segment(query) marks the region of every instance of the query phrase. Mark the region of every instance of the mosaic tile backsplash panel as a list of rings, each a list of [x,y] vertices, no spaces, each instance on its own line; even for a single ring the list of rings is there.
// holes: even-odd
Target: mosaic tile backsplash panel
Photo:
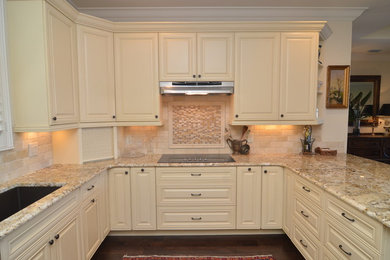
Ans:
[[[169,144],[171,148],[183,148],[187,147],[191,148],[222,147],[224,146],[224,141],[223,137],[225,122],[225,107],[224,103],[174,103],[176,102],[170,104],[169,115],[169,123],[170,129]]]

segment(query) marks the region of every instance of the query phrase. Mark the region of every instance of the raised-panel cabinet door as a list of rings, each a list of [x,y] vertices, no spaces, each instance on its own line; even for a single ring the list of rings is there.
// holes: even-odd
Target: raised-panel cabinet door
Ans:
[[[192,81],[196,80],[196,33],[159,33],[159,61],[160,81]]]
[[[111,230],[131,230],[131,213],[130,182],[130,169],[126,168],[114,168],[109,171],[109,194],[110,216],[110,222]]]
[[[292,237],[293,223],[293,217],[294,211],[293,204],[294,188],[295,182],[294,177],[294,173],[290,172],[292,171],[284,167],[284,177],[285,179],[283,192],[284,190],[283,213],[283,230],[290,238]]]
[[[155,168],[131,168],[131,192],[132,224],[133,230],[156,230],[156,203],[155,180]]]
[[[47,23],[48,70],[49,72],[49,81],[50,103],[51,111],[49,116],[50,124],[55,125],[55,124],[74,123],[78,122],[79,117],[78,106],[77,66],[76,28],[75,24],[61,13],[49,5],[46,5],[47,9],[46,15]]]
[[[315,120],[316,100],[317,96],[316,91],[317,87],[318,59],[318,33],[281,33],[281,61],[280,92],[280,111],[279,120]]]
[[[53,244],[49,244],[48,240],[42,240],[39,242],[34,246],[26,250],[20,255],[15,258],[11,258],[13,259],[18,260],[52,260],[54,256],[53,251]]]
[[[93,255],[97,249],[100,243],[99,228],[98,215],[98,200],[97,196],[91,196],[90,200],[85,201],[82,207],[82,221],[84,249],[84,259],[91,259]]]
[[[68,224],[55,235],[55,240],[57,256],[56,259],[59,260],[67,260],[71,259],[77,260],[81,260],[81,248],[80,233],[79,219],[77,214],[75,217],[70,220]]]
[[[279,94],[279,81],[280,33],[235,33],[235,78],[234,111],[234,121],[247,121],[274,120],[278,120]]]
[[[158,72],[158,33],[117,33],[114,35],[115,61],[116,106],[117,118],[118,121],[125,121],[138,122],[144,125],[150,123],[152,124],[160,121],[159,115],[160,111],[160,102]]]
[[[261,167],[237,167],[237,229],[260,229],[261,207]]]
[[[197,33],[197,81],[216,81],[220,80],[229,81],[234,81],[234,63],[233,61],[234,57],[233,53],[234,37],[234,33]]]
[[[100,178],[100,184],[101,190],[99,194],[99,198],[100,198],[98,206],[99,212],[99,221],[100,237],[103,241],[108,234],[110,230],[109,208],[109,204],[108,183],[108,176],[107,172],[104,172]]]
[[[262,197],[261,210],[262,214],[261,221],[261,229],[282,229],[283,213],[283,191],[284,183],[283,168],[276,166],[268,166],[266,167],[262,167],[262,192],[261,199]]]
[[[79,73],[80,107],[80,122],[96,122],[115,121],[115,92],[114,67],[113,33],[89,27],[77,25],[78,43]]]

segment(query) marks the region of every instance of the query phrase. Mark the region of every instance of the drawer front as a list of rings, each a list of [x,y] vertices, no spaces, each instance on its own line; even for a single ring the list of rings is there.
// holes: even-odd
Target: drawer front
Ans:
[[[235,219],[236,211],[234,206],[216,206],[214,207],[158,207],[157,222],[158,229],[163,230],[178,230],[180,229],[189,230],[224,229],[235,229]]]
[[[232,183],[232,184],[236,182],[236,167],[169,167],[165,168],[161,167],[156,169],[156,180],[157,184],[163,183],[167,184],[178,183],[203,183],[208,184],[212,181],[216,181],[216,183]]]
[[[319,241],[313,237],[309,235],[307,231],[302,227],[304,226],[298,222],[300,221],[294,221],[293,240],[293,241],[295,245],[299,250],[302,254],[306,260],[316,260],[320,259],[321,253],[321,246]]]
[[[322,191],[318,188],[313,185],[315,184],[311,184],[301,178],[297,177],[296,179],[295,177],[295,192],[299,193],[299,194],[303,195],[304,198],[314,203],[321,208]]]
[[[352,237],[351,233],[349,233],[333,219],[327,217],[325,221],[325,245],[327,249],[339,259],[344,259],[359,260],[380,259],[379,255],[374,252],[373,249],[368,248],[365,244]]]
[[[305,226],[312,234],[316,236],[317,239],[320,239],[320,232],[322,220],[322,215],[321,210],[311,203],[310,203],[302,198],[299,194],[297,194],[294,199],[294,211],[295,217],[305,224]]]
[[[99,176],[101,175],[97,175],[86,183],[82,185],[80,191],[81,189],[81,198],[84,199],[85,199],[91,196],[91,194],[95,193],[99,188]]]
[[[379,250],[381,250],[382,244],[382,239],[383,225],[360,212],[352,208],[339,200],[335,198],[328,194],[325,198],[325,208],[327,213],[332,216],[337,220],[344,226],[354,232],[355,234],[374,247]]]
[[[171,186],[161,186],[157,187],[157,202],[159,206],[180,205],[235,205],[236,199],[236,193],[235,186],[231,185],[218,186],[212,185],[208,185],[208,187],[204,185],[191,186],[183,185],[175,185]]]

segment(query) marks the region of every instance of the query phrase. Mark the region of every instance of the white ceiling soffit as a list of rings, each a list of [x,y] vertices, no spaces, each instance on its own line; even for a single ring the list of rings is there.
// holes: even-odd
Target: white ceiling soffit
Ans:
[[[89,7],[77,7],[80,12],[117,22],[143,22],[184,21],[277,21],[296,21],[305,20],[309,21],[324,20],[354,21],[366,8],[358,7]]]

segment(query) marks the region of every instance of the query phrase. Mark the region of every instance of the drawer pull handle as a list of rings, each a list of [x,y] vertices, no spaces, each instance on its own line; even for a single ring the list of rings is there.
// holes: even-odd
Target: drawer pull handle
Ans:
[[[307,192],[308,192],[312,191],[304,186],[301,186],[303,187],[301,188]]]
[[[191,217],[192,220],[202,220],[202,217]]]
[[[196,197],[198,197],[202,195],[201,193],[191,193],[191,196]]]
[[[350,252],[345,251],[342,247],[342,245],[339,245],[340,251],[341,249],[343,253],[344,252],[346,255],[350,256],[353,254]]]
[[[60,235],[58,234],[56,234],[54,238],[57,239],[59,239]]]
[[[302,239],[300,240],[299,241],[303,247],[307,248],[309,246],[305,244]]]
[[[191,173],[191,176],[201,176],[201,173]]]
[[[308,218],[310,216],[306,214],[305,215],[304,211],[299,212],[305,217]]]
[[[344,212],[340,214],[342,215],[342,216],[351,222],[354,222],[356,220],[348,217],[347,217],[345,213]]]
[[[95,186],[93,184],[91,187],[87,188],[88,191],[92,190]]]

